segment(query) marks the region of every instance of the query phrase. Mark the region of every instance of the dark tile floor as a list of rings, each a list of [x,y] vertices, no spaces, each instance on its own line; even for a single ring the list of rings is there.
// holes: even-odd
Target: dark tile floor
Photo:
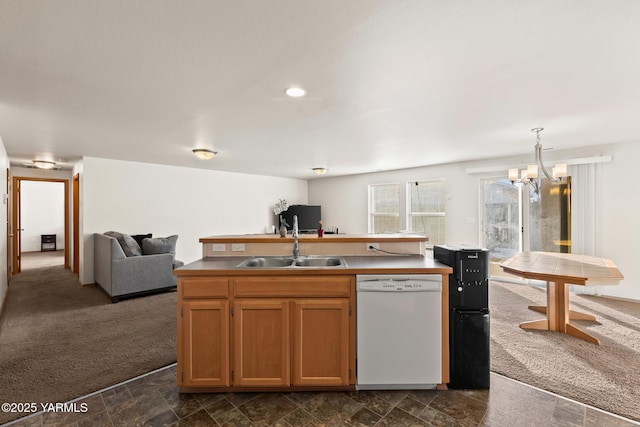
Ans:
[[[78,401],[75,407],[81,409],[84,402],[89,411],[74,413],[43,413],[19,420],[12,426],[128,426],[258,426],[262,427],[317,426],[518,426],[582,426],[587,427],[640,425],[542,391],[492,373],[490,390],[404,391],[315,392],[267,393],[179,394],[176,385],[176,370],[174,365]]]

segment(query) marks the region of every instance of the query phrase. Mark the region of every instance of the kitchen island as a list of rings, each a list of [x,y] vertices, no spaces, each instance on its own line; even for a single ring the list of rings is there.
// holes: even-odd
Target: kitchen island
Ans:
[[[206,257],[173,271],[178,278],[177,382],[182,392],[239,391],[354,390],[356,382],[356,274],[437,274],[441,276],[442,301],[441,310],[442,385],[449,382],[448,307],[448,281],[451,268],[421,255],[379,256],[352,256],[341,254],[344,265],[325,267],[242,268],[238,267],[248,256],[228,256]],[[205,240],[203,244],[221,244]]]

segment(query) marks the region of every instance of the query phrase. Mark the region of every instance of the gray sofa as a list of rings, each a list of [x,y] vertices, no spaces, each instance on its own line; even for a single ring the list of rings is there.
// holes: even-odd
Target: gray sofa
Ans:
[[[174,268],[178,268],[185,263],[175,260],[175,242],[178,236],[171,236],[174,247],[174,252],[143,254],[141,249],[131,237],[119,233],[94,233],[94,278],[96,283],[110,296],[113,303],[117,302],[120,298],[140,295],[163,290],[176,289],[176,278],[172,273]],[[152,244],[162,239],[149,239],[149,252],[158,252],[157,247]],[[122,236],[129,237],[126,241],[129,246],[125,245]],[[143,240],[143,246],[147,243]]]

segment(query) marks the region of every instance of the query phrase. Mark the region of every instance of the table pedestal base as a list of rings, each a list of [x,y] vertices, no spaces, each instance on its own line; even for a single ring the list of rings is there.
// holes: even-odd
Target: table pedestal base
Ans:
[[[549,330],[561,332],[595,344],[599,346],[599,340],[581,329],[569,323],[569,319],[580,320],[595,320],[594,316],[569,309],[569,284],[564,282],[556,281],[558,282],[547,282],[547,306],[528,306],[531,310],[545,314],[547,318],[533,321],[522,322],[519,326],[523,329],[542,330]]]

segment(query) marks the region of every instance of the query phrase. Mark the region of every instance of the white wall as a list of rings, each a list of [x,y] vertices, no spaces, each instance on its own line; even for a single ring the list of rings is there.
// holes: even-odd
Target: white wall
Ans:
[[[276,223],[272,208],[279,199],[283,198],[292,203],[307,204],[307,181],[291,179],[150,164],[85,157],[72,173],[80,172],[81,233],[82,237],[80,282],[93,283],[93,233],[112,230],[130,234],[152,233],[157,237],[179,234],[177,245],[177,258],[188,263],[202,257],[201,237],[223,234],[263,233]]]
[[[3,306],[8,288],[7,276],[8,272],[8,267],[7,258],[8,254],[7,241],[7,206],[6,201],[0,205],[0,223],[4,224],[4,226],[0,227],[0,307]],[[7,170],[9,167],[9,161],[1,136],[0,138],[0,178],[3,183],[7,182]],[[0,194],[6,194],[7,189],[5,184],[0,187]],[[1,200],[6,200],[3,196]]]
[[[343,177],[315,179],[309,182],[309,204],[322,204],[323,222],[331,227],[338,226],[341,232],[352,233],[367,233],[367,189],[369,184],[441,178],[446,179],[446,241],[452,244],[464,243],[474,245],[480,244],[479,203],[479,180],[485,177],[506,176],[508,171],[471,174],[464,172],[469,168],[491,168],[498,165],[512,166],[522,165],[533,162],[533,148],[531,155],[433,166]],[[546,151],[543,158],[548,161],[607,155],[613,156],[612,162],[603,164],[601,170],[602,197],[597,234],[598,248],[597,256],[608,258],[614,261],[626,278],[618,286],[598,286],[596,291],[600,294],[640,300],[640,264],[636,260],[636,246],[640,238],[640,229],[635,221],[640,215],[640,201],[635,196],[634,182],[629,180],[635,175],[636,162],[640,155],[640,142],[621,144],[610,144],[571,150]]]
[[[626,298],[640,299],[640,264],[638,260],[638,242],[640,242],[640,227],[637,222],[640,217],[640,200],[637,196],[637,191],[635,179],[638,167],[637,163],[640,158],[640,142],[631,144],[616,144],[611,147],[612,163],[603,165],[601,212],[602,217],[596,235],[598,250],[597,255],[612,259],[626,278],[620,286],[598,287],[602,294]]]
[[[22,229],[21,236],[21,252],[33,252],[41,250],[41,234],[56,234],[57,250],[64,249],[65,214],[64,205],[65,199],[64,195],[65,186],[63,182],[30,181],[21,181],[20,192],[20,212],[21,220],[20,224]]]

